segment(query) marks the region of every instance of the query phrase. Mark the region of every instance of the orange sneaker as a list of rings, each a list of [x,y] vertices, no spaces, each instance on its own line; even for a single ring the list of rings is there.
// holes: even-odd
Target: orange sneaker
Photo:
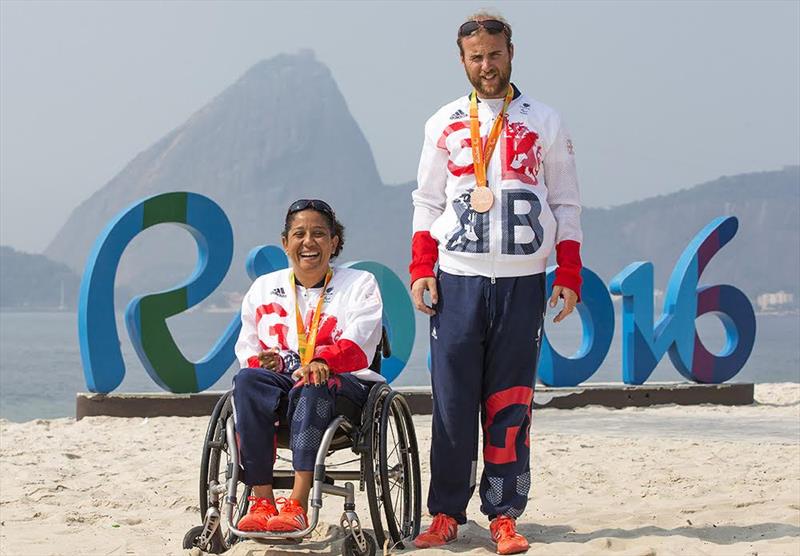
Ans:
[[[267,530],[271,532],[290,532],[302,530],[308,528],[308,520],[307,515],[300,502],[295,499],[287,499],[283,498],[278,500],[283,503],[278,515],[270,519]]]
[[[445,514],[440,513],[434,516],[433,520],[429,528],[418,535],[413,542],[417,548],[428,548],[440,546],[456,540],[457,536],[458,524],[455,519]]]
[[[247,499],[252,503],[247,514],[240,519],[237,525],[238,530],[252,532],[262,532],[267,530],[268,521],[273,517],[279,515],[274,502],[266,498],[259,498],[251,496]]]
[[[525,537],[516,532],[516,526],[515,519],[508,516],[498,516],[491,522],[490,527],[492,538],[496,544],[496,553],[503,555],[520,553],[528,550],[529,544]]]

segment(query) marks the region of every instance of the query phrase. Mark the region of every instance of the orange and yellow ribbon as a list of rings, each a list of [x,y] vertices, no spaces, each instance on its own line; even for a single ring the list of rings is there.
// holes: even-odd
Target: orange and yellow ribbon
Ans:
[[[327,273],[317,305],[311,321],[310,329],[307,332],[305,326],[299,307],[294,272],[290,273],[290,279],[291,289],[294,294],[295,300],[295,311],[298,340],[298,351],[302,366],[306,365],[311,362],[314,356],[319,325],[327,287],[333,275],[333,271],[330,268]]]
[[[486,167],[491,158],[503,125],[505,113],[513,97],[513,87],[509,85],[502,109],[495,121],[488,137],[485,151],[481,148],[482,144],[480,132],[480,124],[478,116],[477,91],[474,90],[470,98],[470,125],[473,162],[477,186],[487,186]]]

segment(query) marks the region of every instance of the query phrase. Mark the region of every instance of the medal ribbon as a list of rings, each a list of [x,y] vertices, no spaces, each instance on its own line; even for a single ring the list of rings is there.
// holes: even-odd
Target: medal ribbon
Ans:
[[[298,339],[298,350],[301,362],[301,365],[306,365],[313,359],[319,324],[325,297],[326,289],[332,277],[333,272],[330,268],[326,275],[320,296],[312,320],[310,328],[307,332],[300,311],[297,296],[296,286],[294,272],[290,273],[290,279],[291,289],[294,294],[295,300],[295,311]]]
[[[480,123],[478,118],[477,91],[474,90],[470,98],[470,128],[474,170],[476,178],[477,186],[487,186],[486,167],[491,158],[504,122],[504,116],[513,96],[513,87],[509,85],[502,109],[495,121],[487,139],[485,152],[481,149],[482,144],[480,132]]]

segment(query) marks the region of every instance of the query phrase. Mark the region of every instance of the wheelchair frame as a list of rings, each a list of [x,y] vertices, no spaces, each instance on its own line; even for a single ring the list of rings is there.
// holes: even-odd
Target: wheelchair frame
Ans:
[[[240,531],[235,526],[241,516],[248,511],[250,488],[245,485],[239,498],[239,458],[231,402],[232,390],[223,395],[214,408],[204,442],[200,482],[200,507],[203,525],[191,528],[184,538],[184,548],[198,547],[211,553],[222,553],[240,539],[254,539],[260,541],[298,541],[313,532],[318,524],[323,493],[344,497],[344,508],[340,521],[345,536],[343,554],[374,556],[377,547],[388,539],[391,546],[403,547],[403,542],[414,538],[419,533],[421,512],[421,490],[419,457],[415,432],[410,410],[404,398],[385,383],[375,383],[362,410],[360,424],[353,423],[347,416],[336,415],[325,431],[315,459],[314,480],[309,501],[309,524],[306,529],[289,533]],[[360,458],[360,470],[328,471],[324,460],[331,452],[350,447]],[[359,491],[366,488],[375,539],[363,530],[355,508],[355,488],[351,480],[359,480]],[[273,489],[292,488],[294,475],[293,470],[274,470]],[[227,458],[224,481],[220,481],[220,467],[223,457]],[[391,436],[395,444],[391,450],[387,443]],[[342,488],[333,483],[347,480]],[[376,357],[379,366],[380,351]],[[393,457],[397,462],[390,466]]]

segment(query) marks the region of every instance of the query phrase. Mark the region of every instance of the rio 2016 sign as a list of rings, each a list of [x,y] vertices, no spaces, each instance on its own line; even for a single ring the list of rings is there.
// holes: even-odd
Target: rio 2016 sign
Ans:
[[[227,273],[233,254],[233,234],[230,222],[220,207],[209,198],[195,193],[178,192],[157,195],[138,202],[118,214],[100,235],[89,258],[81,285],[78,314],[81,355],[87,386],[91,392],[109,393],[120,385],[126,373],[114,315],[114,284],[117,268],[126,246],[142,231],[156,224],[173,223],[189,231],[198,245],[198,264],[189,279],[170,290],[136,297],[129,303],[125,315],[126,326],[135,349],[150,377],[164,389],[177,393],[199,392],[212,386],[235,360],[234,347],[240,328],[240,315],[235,315],[217,342],[203,358],[195,363],[184,358],[165,321],[200,303],[214,291]],[[713,255],[735,236],[738,225],[735,217],[722,217],[710,222],[685,249],[669,280],[663,312],[654,325],[653,290],[653,267],[651,263],[633,263],[611,280],[610,292],[623,297],[622,339],[623,349],[622,379],[627,384],[643,384],[666,352],[682,376],[695,382],[720,383],[733,377],[743,366],[751,352],[755,337],[755,317],[751,303],[741,291],[728,285],[698,287],[700,276]],[[614,333],[614,311],[609,291],[594,271],[584,267],[582,301],[577,310],[583,325],[583,341],[577,352],[569,357],[558,354],[544,335],[539,366],[540,381],[549,386],[574,386],[586,380],[598,369],[608,352]],[[368,260],[346,265],[372,272],[378,281],[384,301],[384,321],[394,353],[383,361],[382,372],[390,383],[402,372],[410,357],[415,337],[414,311],[405,285],[387,266]],[[245,266],[251,279],[288,266],[285,254],[277,246],[262,246],[251,250]],[[728,341],[720,354],[709,353],[695,331],[695,319],[710,312],[722,320]],[[553,268],[548,269],[548,290],[552,286]]]

